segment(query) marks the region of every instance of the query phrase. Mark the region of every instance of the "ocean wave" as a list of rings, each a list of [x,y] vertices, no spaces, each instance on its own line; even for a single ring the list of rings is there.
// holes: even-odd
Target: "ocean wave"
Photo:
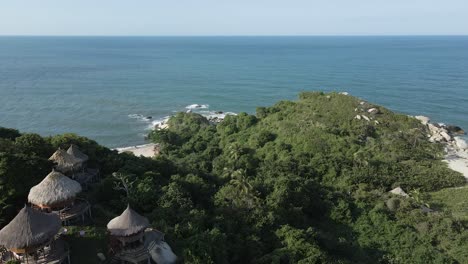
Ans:
[[[147,122],[151,122],[152,118],[151,116],[147,116],[140,114],[129,114],[128,117],[132,119],[137,119],[139,121]]]
[[[184,108],[192,110],[195,109],[205,109],[209,108],[209,105],[207,104],[192,104],[187,106]]]
[[[213,118],[223,119],[228,115],[237,115],[236,113],[232,112],[213,111],[199,111],[198,113],[207,118],[208,119],[215,119]]]

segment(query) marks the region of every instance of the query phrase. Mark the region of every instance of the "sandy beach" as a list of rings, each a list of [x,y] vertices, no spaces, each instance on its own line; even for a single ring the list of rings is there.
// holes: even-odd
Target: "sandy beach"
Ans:
[[[134,154],[135,156],[154,157],[156,153],[155,150],[155,146],[156,148],[157,144],[151,143],[149,144],[142,145],[127,147],[118,148],[114,149],[116,150],[120,153],[126,152],[130,152]]]
[[[463,150],[458,149],[458,150],[450,146],[446,148],[447,154],[444,160],[448,165],[449,168],[453,170],[457,171],[463,174],[463,175],[467,180],[468,182],[468,152]]]

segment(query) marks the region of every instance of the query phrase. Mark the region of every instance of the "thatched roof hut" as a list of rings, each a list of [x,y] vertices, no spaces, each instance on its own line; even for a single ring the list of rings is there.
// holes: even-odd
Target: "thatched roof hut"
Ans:
[[[75,198],[78,193],[82,191],[81,185],[77,181],[73,180],[68,177],[57,171],[54,170],[46,176],[39,184],[31,188],[28,197],[29,202],[40,207],[46,207],[51,208],[55,207],[64,206],[71,203]]]
[[[107,228],[113,236],[117,236],[122,237],[131,236],[139,233],[145,230],[149,225],[148,219],[144,217],[137,213],[128,206],[127,206],[126,210],[119,216],[114,218],[107,224]]]
[[[67,151],[67,153],[74,157],[82,162],[86,162],[88,160],[88,156],[79,150],[79,149],[76,145],[72,144],[71,144]]]
[[[40,212],[29,207],[25,206],[12,221],[1,230],[0,231],[0,245],[2,245],[14,252],[19,253],[23,253],[32,252],[53,238],[57,234],[61,227],[61,221],[58,215],[54,214],[49,214]]]
[[[65,173],[66,172],[71,171],[76,168],[79,167],[82,162],[82,161],[69,154],[65,151],[59,148],[59,149],[48,159],[53,161],[57,164],[56,168],[60,171]]]

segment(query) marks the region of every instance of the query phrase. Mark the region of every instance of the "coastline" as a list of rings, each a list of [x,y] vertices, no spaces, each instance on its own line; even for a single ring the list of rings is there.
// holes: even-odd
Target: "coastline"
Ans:
[[[468,153],[467,151],[463,151],[457,150],[452,147],[447,147],[446,150],[446,155],[443,161],[447,163],[449,168],[455,171],[461,172],[468,182]]]
[[[204,110],[209,109],[209,105],[193,104],[186,106],[186,113],[191,113],[193,112],[201,115],[208,119],[211,124],[216,124],[224,120],[227,115],[238,115],[232,112],[214,111]],[[145,144],[139,145],[114,148],[119,153],[132,153],[136,156],[151,157],[157,156],[159,153],[158,144],[152,143]],[[150,130],[160,130],[167,129],[169,126],[168,122],[171,116],[167,116],[161,119],[157,119],[153,121],[151,116],[146,116],[139,114],[133,114],[129,117],[138,119],[142,121],[150,122]]]
[[[444,145],[445,156],[443,160],[447,164],[449,168],[453,170],[461,173],[465,178],[468,182],[468,143],[461,136],[465,135],[465,133],[461,128],[454,126],[447,126],[443,124],[431,123],[429,118],[424,116],[414,116],[414,118],[418,119],[421,123],[427,127],[429,132],[428,136],[428,140],[433,143],[440,143]]]
[[[128,153],[132,153],[136,156],[151,157],[153,157],[157,155],[156,147],[157,149],[158,144],[153,143],[149,143],[149,144],[125,147],[118,148],[112,149],[118,151],[118,153],[122,153],[126,152]]]
[[[428,128],[429,134],[427,135],[430,142],[437,143],[441,143],[445,145],[445,156],[443,161],[447,163],[448,167],[453,170],[461,173],[468,182],[468,143],[461,136],[462,134],[451,131],[446,125],[431,123],[429,118],[424,116],[413,116]],[[158,148],[158,144],[152,143],[140,145],[123,147],[113,149],[123,154],[124,152],[131,153],[136,156],[151,157],[157,156],[159,152]],[[153,129],[159,130],[168,128],[167,121],[170,119],[166,117],[161,121],[153,123]],[[226,113],[219,112],[217,116],[204,116],[207,118],[213,123],[220,123],[225,117]],[[230,114],[236,114],[232,113],[227,113]]]

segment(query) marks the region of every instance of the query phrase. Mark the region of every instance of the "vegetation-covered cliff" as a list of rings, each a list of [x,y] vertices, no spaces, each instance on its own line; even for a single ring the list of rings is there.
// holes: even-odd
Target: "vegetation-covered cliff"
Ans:
[[[153,159],[135,157],[129,154],[118,154],[88,139],[69,134],[45,138],[32,134],[21,134],[14,130],[0,129],[0,196],[2,225],[11,218],[24,203],[30,187],[38,183],[49,172],[52,165],[47,159],[55,148],[73,143],[90,156],[90,163],[100,167],[105,177],[86,194],[94,205],[96,229],[127,207],[127,202],[151,220],[153,226],[166,233],[166,239],[183,262],[191,263],[468,263],[468,216],[454,207],[444,205],[444,195],[437,191],[437,203],[431,199],[430,192],[465,184],[465,179],[460,174],[449,169],[441,160],[444,154],[442,146],[427,140],[428,129],[414,118],[399,114],[350,96],[334,93],[307,92],[301,94],[298,101],[282,101],[271,107],[259,107],[255,115],[241,114],[228,117],[217,126],[195,113],[180,113],[170,119],[168,129],[153,131],[149,136],[155,142],[160,143],[160,155]],[[130,184],[130,196],[116,189],[117,179],[108,176],[117,170]],[[387,192],[399,186],[410,194],[408,198],[392,195]],[[456,190],[463,196],[467,193],[464,188]]]

